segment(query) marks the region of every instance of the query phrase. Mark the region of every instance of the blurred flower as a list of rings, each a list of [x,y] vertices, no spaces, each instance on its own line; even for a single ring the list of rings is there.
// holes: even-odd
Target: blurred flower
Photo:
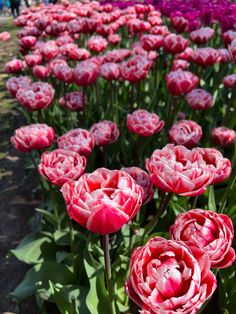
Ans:
[[[21,60],[19,59],[14,59],[12,60],[7,63],[6,64],[4,68],[5,72],[10,73],[17,73],[21,72],[22,68],[23,68],[23,64]]]
[[[59,99],[59,104],[63,107],[73,111],[80,111],[84,109],[88,102],[87,97],[86,95],[83,95],[83,92],[77,91],[76,92],[72,92],[68,93],[64,96]]]
[[[227,128],[223,126],[221,127],[213,128],[211,132],[211,137],[214,143],[219,146],[224,147],[226,147],[235,143],[236,139],[236,134],[234,130],[232,129]]]
[[[8,80],[6,83],[6,87],[9,92],[13,98],[14,97],[15,97],[18,90],[22,88],[23,89],[28,89],[28,88],[32,83],[30,77],[26,76],[21,76],[17,77],[13,77],[9,79]]]
[[[198,144],[202,137],[202,129],[200,125],[199,125],[195,122],[191,120],[180,120],[180,121],[173,125],[169,131],[168,136],[169,141],[177,145],[182,145],[188,148],[192,148]]]
[[[109,81],[114,80],[118,80],[120,76],[120,65],[116,63],[112,62],[108,62],[110,63],[103,63],[100,68],[99,75],[105,79]]]
[[[88,131],[84,129],[78,128],[69,131],[58,138],[57,141],[58,147],[64,149],[77,152],[78,153],[82,155],[85,155],[86,157],[91,153],[94,146],[94,138],[91,132]]]
[[[171,16],[171,23],[173,28],[179,33],[183,33],[188,31],[188,29],[189,23],[187,19],[186,19],[182,16]]]
[[[171,95],[174,96],[179,96],[183,94],[187,94],[189,92],[197,86],[199,82],[199,78],[195,75],[192,73],[188,71],[176,70],[178,71],[172,71],[168,74],[166,76],[166,80],[167,88]]]
[[[201,88],[197,89],[194,89],[188,93],[186,94],[185,99],[187,103],[192,109],[197,110],[206,110],[212,107],[213,105],[213,98],[211,94],[203,89],[199,89]]]
[[[42,80],[48,78],[51,74],[51,70],[49,66],[37,65],[33,67],[33,73],[36,78]]]
[[[191,32],[189,35],[190,38],[194,43],[199,44],[203,44],[207,42],[213,37],[215,32],[214,29],[213,29],[209,27],[203,27],[201,28]]]
[[[232,265],[235,260],[235,252],[231,246],[232,244],[234,232],[232,222],[228,216],[223,214],[218,214],[209,210],[198,209],[194,209],[185,213],[178,215],[174,224],[170,228],[170,235],[173,240],[186,242],[187,241],[200,246],[208,255],[210,258],[212,268],[226,268]]]
[[[196,49],[193,53],[193,62],[194,62],[198,65],[204,67],[210,66],[214,64],[219,61],[218,60],[219,54],[217,50],[209,47],[205,48],[200,48]]]
[[[102,146],[113,143],[114,142],[118,139],[120,133],[117,126],[114,122],[106,120],[103,120],[103,121],[93,124],[91,128],[90,127],[90,132],[93,134],[96,146]]]
[[[74,70],[74,80],[77,85],[82,86],[86,86],[91,85],[95,83],[99,72],[99,67],[96,63],[89,60],[86,60],[79,63]]]
[[[61,190],[66,203],[68,213],[75,221],[92,232],[102,234],[108,234],[117,232],[125,224],[134,218],[142,204],[143,192],[142,188],[132,179],[130,175],[123,171],[119,170],[109,170],[104,168],[100,168],[89,174],[85,174],[76,182],[68,182],[64,184]]]
[[[53,102],[55,91],[51,85],[47,83],[41,82],[35,82],[37,83],[33,83],[29,86],[26,86],[22,87],[17,91],[16,96],[17,100],[25,107],[30,110],[38,110],[43,109],[51,105],[52,101]]]
[[[175,61],[174,59],[171,67],[171,71],[176,71],[180,69],[181,70],[187,70],[189,68],[190,64],[185,60],[179,59],[175,59]]]
[[[62,149],[57,149],[50,152],[44,152],[41,156],[40,165],[39,163],[38,169],[41,175],[54,184],[60,186],[62,186],[65,182],[77,180],[84,172],[86,166],[87,160],[86,162],[86,157],[82,156],[75,152]]]
[[[145,204],[150,201],[153,197],[154,194],[152,182],[151,182],[149,174],[145,171],[138,167],[129,167],[125,168],[122,168],[120,169],[126,172],[134,179],[136,183],[142,187],[144,194],[143,200],[143,204]]]
[[[0,41],[8,41],[11,37],[10,33],[5,31],[3,32],[1,32],[0,35]]]
[[[163,38],[163,47],[165,52],[174,54],[183,52],[188,46],[189,45],[189,41],[190,40],[186,39],[180,35],[173,34],[169,34]]]
[[[36,65],[40,65],[42,63],[42,59],[43,59],[41,54],[29,54],[31,55],[26,55],[24,58],[24,59],[26,63],[29,67],[34,67]]]
[[[62,65],[58,64],[54,66],[53,71],[54,74],[56,78],[64,82],[68,83],[72,83],[74,79],[74,72],[72,68],[67,65]]]
[[[236,74],[232,74],[225,76],[223,80],[224,87],[227,88],[233,89],[236,85]]]
[[[147,76],[148,72],[152,66],[152,61],[146,56],[136,55],[128,60],[127,62],[123,62],[121,66],[121,76],[126,80],[133,84],[138,82],[145,78]]]
[[[146,50],[147,51],[153,50],[157,50],[162,46],[163,38],[163,37],[159,35],[146,34],[141,36],[140,41],[142,48]]]
[[[16,149],[22,152],[28,152],[32,150],[37,150],[45,148],[51,145],[52,145],[53,142],[55,138],[55,133],[52,127],[47,126],[49,125],[44,124],[40,124],[36,123],[38,124],[33,124],[25,126],[23,126],[15,130],[15,132],[11,139],[12,144],[14,145]]]
[[[87,42],[87,47],[91,50],[96,52],[99,53],[105,50],[108,44],[107,40],[101,36],[97,36],[93,35],[95,36],[90,37]]]
[[[127,115],[126,125],[129,130],[134,133],[143,136],[151,136],[156,133],[159,133],[163,128],[165,124],[165,122],[159,119],[159,116],[154,113],[151,113],[146,110],[142,109],[139,109],[130,114]]]

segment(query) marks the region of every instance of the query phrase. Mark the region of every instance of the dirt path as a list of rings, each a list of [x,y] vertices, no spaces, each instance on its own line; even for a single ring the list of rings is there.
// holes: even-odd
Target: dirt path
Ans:
[[[30,185],[32,181],[25,174],[26,159],[24,155],[17,152],[12,146],[9,139],[15,129],[25,123],[24,119],[17,109],[17,105],[8,95],[5,90],[5,85],[6,75],[0,74],[0,168],[0,266],[0,313],[14,310],[14,306],[8,297],[9,293],[13,290],[21,280],[29,267],[18,261],[13,257],[8,257],[8,253],[10,249],[14,248],[30,229],[28,222],[36,205],[36,202],[30,192],[34,187]],[[7,30],[11,32],[12,38],[8,43],[0,43],[0,72],[2,73],[5,62],[11,59],[16,53],[16,40],[15,35],[16,31],[11,19],[0,19],[0,32]],[[25,302],[20,306],[20,314],[37,314],[33,299]]]

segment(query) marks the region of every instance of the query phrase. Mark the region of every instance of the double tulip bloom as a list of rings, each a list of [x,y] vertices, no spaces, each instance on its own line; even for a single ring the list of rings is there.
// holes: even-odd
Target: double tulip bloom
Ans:
[[[171,239],[178,241],[189,242],[197,246],[200,246],[210,258],[211,266],[213,268],[226,268],[232,265],[235,260],[235,254],[232,244],[234,233],[232,222],[228,216],[223,214],[218,214],[208,210],[194,209],[179,215],[174,224],[170,228],[170,233]]]
[[[212,129],[211,134],[212,139],[215,144],[222,147],[226,147],[235,143],[236,139],[236,135],[235,130],[224,127],[218,127]]]
[[[83,110],[87,103],[88,102],[87,97],[83,92],[77,91],[76,92],[72,92],[68,93],[63,97],[62,96],[59,100],[59,104],[63,107],[68,109],[72,111],[79,111]]]
[[[14,134],[11,138],[11,141],[13,145],[14,145],[16,149],[22,152],[29,152],[32,150],[38,150],[43,149],[51,145],[54,141],[55,137],[55,133],[53,128],[45,124],[40,124],[36,123],[38,124],[32,124],[27,126],[23,126],[18,129],[16,129]]]
[[[114,122],[106,120],[101,121],[101,122],[93,124],[91,128],[90,127],[90,131],[93,135],[95,141],[95,145],[98,146],[102,146],[113,143],[113,142],[117,141],[118,137],[119,137],[120,133],[117,126]]]
[[[193,90],[186,94],[185,99],[187,103],[189,106],[190,107],[195,110],[205,110],[210,109],[213,105],[213,98],[211,94],[203,89],[199,89],[194,89]]]
[[[196,314],[205,301],[211,296],[216,288],[216,279],[214,275],[210,270],[210,266],[209,259],[205,252],[196,246],[187,246],[184,242],[180,241],[167,240],[160,237],[155,237],[148,241],[146,245],[135,249],[132,254],[130,264],[130,276],[126,282],[126,291],[129,296],[141,309],[140,313],[145,314],[175,313]]]
[[[87,229],[92,232],[102,234],[108,234],[116,232],[125,224],[134,218],[141,206],[143,197],[143,190],[132,178],[129,174],[121,170],[109,170],[104,168],[100,168],[91,173],[82,175],[78,181],[74,182],[68,182],[64,184],[61,190],[66,203],[68,213],[74,220]]]
[[[171,95],[174,96],[179,96],[185,94],[189,92],[197,86],[199,82],[199,78],[191,72],[187,71],[178,70],[176,71],[172,71],[166,76],[166,80],[167,88]]]
[[[189,150],[183,146],[175,146],[172,144],[168,144],[162,149],[155,150],[150,158],[146,160],[146,167],[150,175],[151,180],[157,188],[166,192],[172,192],[184,196],[197,196],[203,194],[206,190],[207,186],[211,184],[214,177],[214,171],[207,166],[200,153],[195,149]]]
[[[75,152],[62,149],[57,149],[51,152],[44,152],[41,157],[40,163],[38,167],[39,173],[44,177],[55,185],[62,186],[65,182],[77,180],[84,172],[86,166],[87,160],[86,162],[86,157],[82,156]]]
[[[159,133],[163,128],[165,124],[165,122],[159,119],[159,116],[154,113],[151,113],[146,110],[142,109],[139,109],[130,114],[127,115],[126,125],[128,129],[132,132],[141,136],[151,136],[156,133]]]

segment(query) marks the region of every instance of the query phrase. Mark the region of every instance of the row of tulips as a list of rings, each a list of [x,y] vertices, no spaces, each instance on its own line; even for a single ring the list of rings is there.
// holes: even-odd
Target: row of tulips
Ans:
[[[234,101],[236,78],[233,69],[236,58],[236,31],[229,29],[225,30],[214,18],[207,27],[194,23],[195,27],[184,27],[183,13],[166,18],[151,5],[138,4],[121,9],[110,4],[103,5],[96,2],[85,1],[27,8],[15,21],[16,26],[23,28],[16,34],[19,39],[19,58],[8,62],[5,67],[5,72],[19,75],[7,79],[6,87],[12,97],[16,99],[29,124],[18,128],[10,139],[16,149],[29,155],[39,176],[42,200],[41,208],[37,208],[32,223],[32,231],[12,253],[21,260],[34,266],[11,295],[18,302],[34,293],[42,312],[47,312],[47,302],[54,302],[62,313],[140,313],[147,314],[197,313],[216,290],[221,291],[223,285],[226,294],[220,300],[221,306],[229,311],[234,306],[229,299],[230,290],[235,291],[230,279],[235,276],[223,272],[235,262],[233,239],[235,218],[235,172],[233,168],[235,161],[234,149],[236,138],[234,128],[236,124]]]

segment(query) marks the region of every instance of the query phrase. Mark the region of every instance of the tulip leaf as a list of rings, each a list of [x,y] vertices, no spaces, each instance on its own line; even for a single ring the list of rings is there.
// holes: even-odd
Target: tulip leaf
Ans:
[[[208,203],[208,209],[212,211],[217,212],[216,204],[215,199],[214,186],[210,186],[209,188]]]
[[[17,247],[16,249],[11,250],[11,253],[17,258],[21,261],[26,263],[29,264],[35,264],[40,263],[46,260],[55,260],[56,252],[56,246],[52,238],[47,234],[39,233],[41,234],[36,235],[32,233],[26,236],[20,243]]]
[[[107,291],[105,287],[104,268],[101,264],[94,259],[91,253],[92,249],[90,243],[88,246],[88,250],[85,250],[84,257],[84,264],[87,275],[90,285],[90,289],[86,299],[86,303],[91,314],[110,313],[110,310]]]
[[[236,304],[236,284],[235,277],[236,271],[235,266],[231,266],[230,268],[223,269],[219,271],[220,285],[219,289],[220,303],[220,308],[225,310],[223,313],[233,313],[235,312]]]
[[[51,281],[50,286],[53,292],[53,297],[54,301],[62,314],[90,314],[86,304],[86,298],[89,290],[88,287],[86,287],[78,285],[70,285],[62,286],[58,287],[58,285],[54,285]]]
[[[75,283],[75,279],[72,272],[69,269],[69,268],[61,264],[54,262],[43,262],[42,264],[38,264],[32,267],[26,274],[22,281],[10,295],[14,299],[17,301],[20,301],[36,293],[40,294],[40,297],[44,299],[49,299],[52,294],[51,288],[50,290],[49,280],[55,284],[67,285]]]

